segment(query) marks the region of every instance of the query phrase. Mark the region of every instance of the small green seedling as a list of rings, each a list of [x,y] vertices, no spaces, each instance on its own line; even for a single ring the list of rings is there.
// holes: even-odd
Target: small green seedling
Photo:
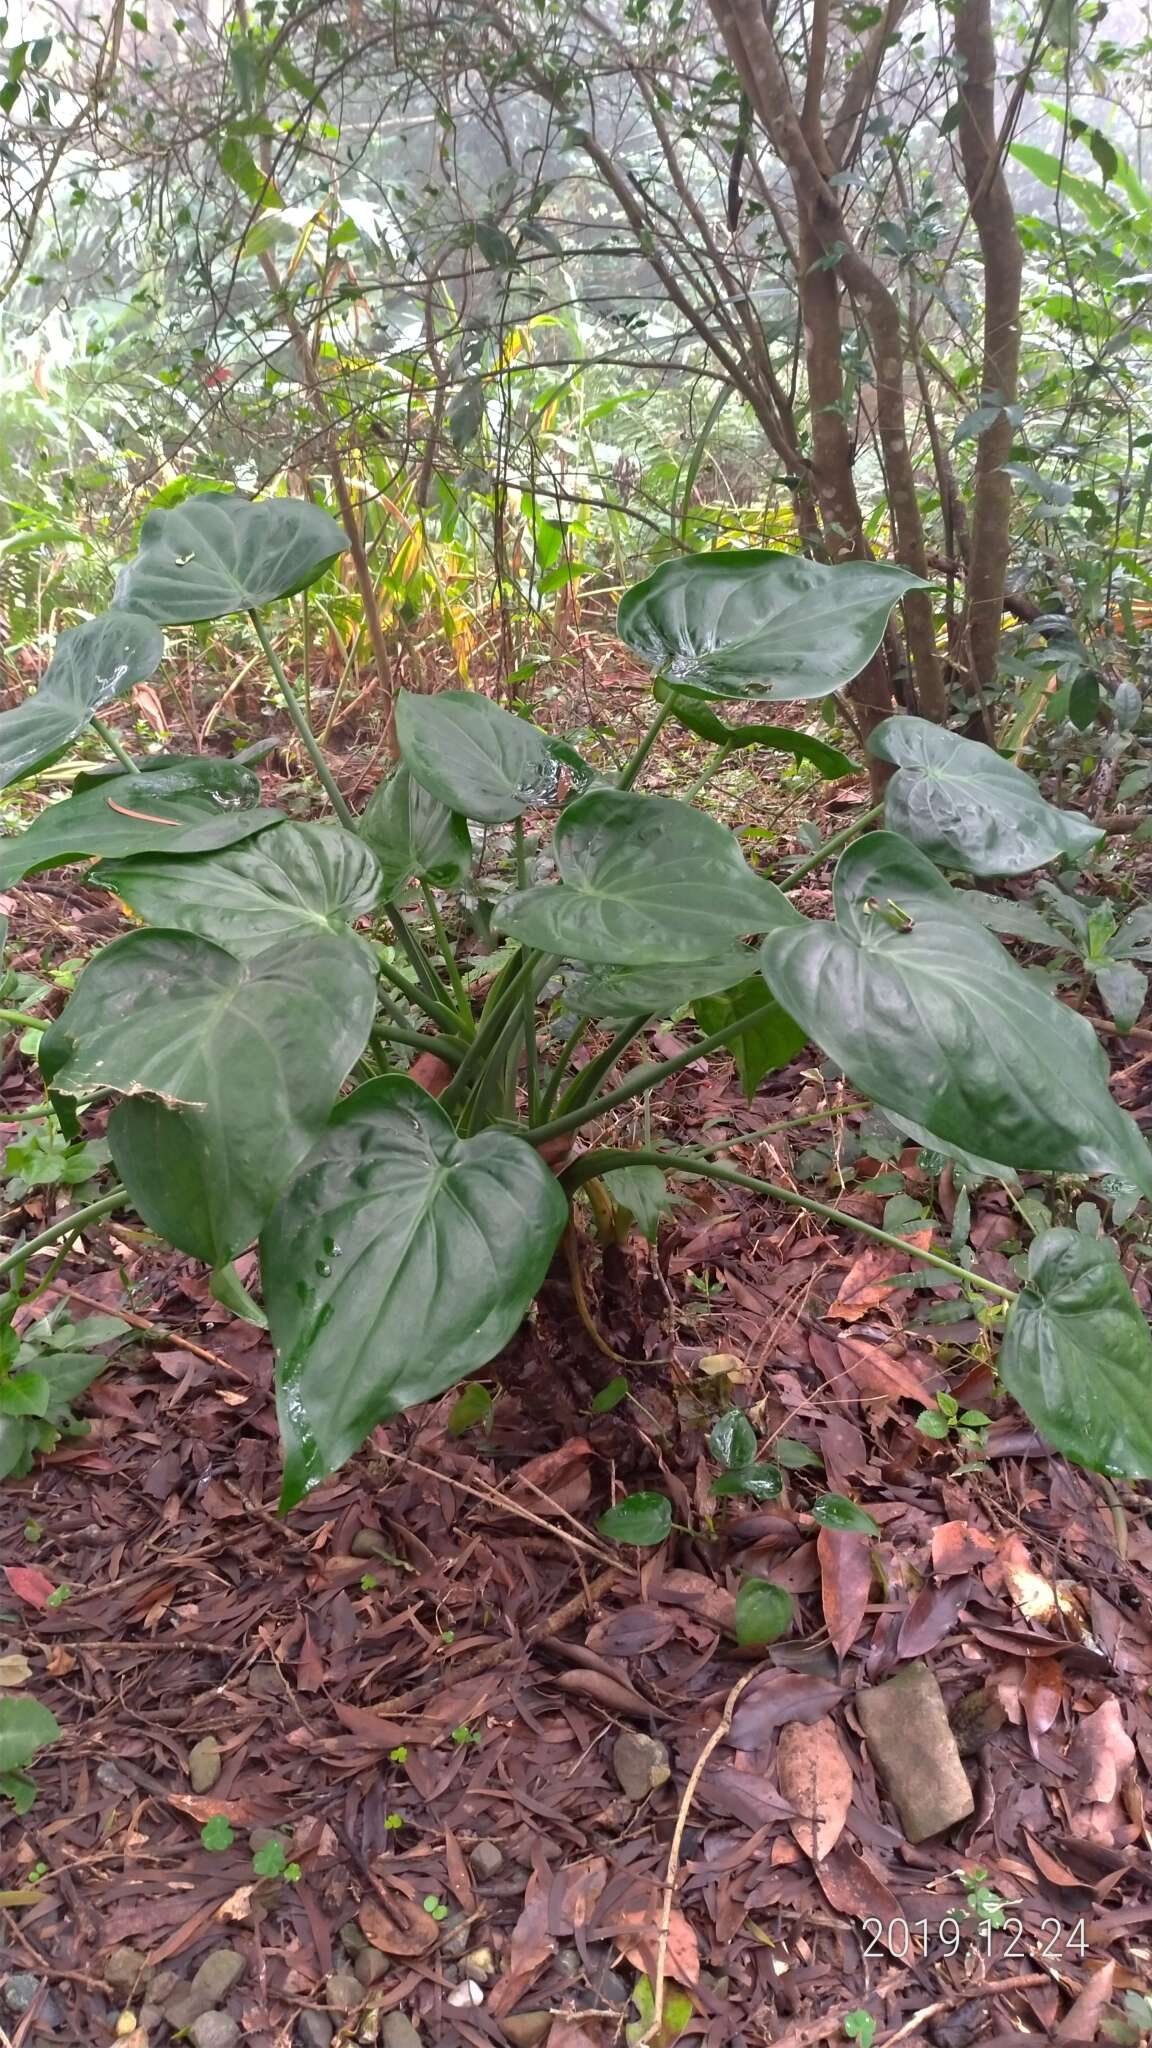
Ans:
[[[990,1884],[988,1871],[980,1866],[969,1871],[962,1870],[957,1873],[966,1895],[968,1917],[983,1927],[1001,1929],[1005,1926],[1007,1911],[1020,1901],[1001,1897]]]
[[[714,1496],[748,1495],[761,1502],[779,1499],[783,1489],[783,1476],[778,1465],[757,1462],[757,1441],[755,1432],[745,1415],[734,1406],[718,1418],[709,1433],[708,1442],[710,1451],[724,1469],[712,1482],[711,1491]]]
[[[978,1409],[960,1410],[956,1397],[942,1390],[936,1397],[937,1407],[924,1409],[917,1415],[915,1426],[920,1433],[934,1440],[945,1441],[954,1438],[958,1447],[983,1456],[986,1451],[986,1431],[991,1425],[991,1418]]]
[[[871,2048],[875,2040],[877,2024],[875,2018],[864,2009],[858,2007],[844,2017],[842,2031],[847,2038],[860,2044],[860,2048]]]
[[[452,1729],[451,1736],[452,1742],[459,1746],[473,1745],[479,1746],[483,1739],[480,1731],[470,1729],[467,1724],[461,1723]]]
[[[202,1828],[200,1837],[203,1847],[211,1852],[222,1853],[231,1847],[235,1839],[235,1833],[225,1816],[218,1814],[211,1816]]]
[[[423,1910],[438,1924],[447,1918],[449,1909],[435,1894],[428,1894],[423,1901]]]
[[[252,1870],[257,1877],[269,1879],[281,1879],[289,1883],[296,1883],[301,1875],[301,1866],[296,1862],[287,1860],[283,1841],[278,1835],[274,1835],[254,1852],[252,1858]]]

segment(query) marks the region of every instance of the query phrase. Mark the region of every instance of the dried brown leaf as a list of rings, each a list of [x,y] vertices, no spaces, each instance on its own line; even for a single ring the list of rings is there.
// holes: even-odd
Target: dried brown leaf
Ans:
[[[782,1730],[778,1747],[777,1776],[782,1793],[796,1811],[789,1825],[798,1845],[818,1864],[830,1853],[842,1833],[854,1788],[853,1774],[833,1721],[827,1717],[811,1724],[791,1723]]]
[[[821,1528],[817,1540],[817,1552],[820,1568],[822,1609],[832,1642],[839,1656],[844,1657],[856,1638],[862,1625],[871,1589],[872,1573],[870,1538],[865,1531],[844,1531]]]

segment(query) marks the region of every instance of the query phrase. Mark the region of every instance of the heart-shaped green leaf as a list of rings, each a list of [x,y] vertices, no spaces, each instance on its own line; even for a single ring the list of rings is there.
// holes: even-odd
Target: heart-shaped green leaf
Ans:
[[[642,1491],[625,1497],[602,1515],[597,1522],[598,1533],[610,1540],[639,1547],[653,1547],[664,1541],[670,1531],[672,1522],[672,1504],[665,1496],[651,1491]]]
[[[358,831],[380,861],[385,894],[390,898],[413,877],[445,891],[459,886],[472,872],[472,847],[466,818],[439,801],[401,764],[375,790],[358,822]]]
[[[787,1633],[793,1624],[795,1610],[793,1598],[784,1588],[766,1580],[748,1576],[743,1579],[736,1597],[734,1626],[737,1643],[744,1647],[754,1647],[769,1644]]]
[[[1074,1462],[1117,1477],[1152,1478],[1152,1343],[1148,1323],[1131,1292],[1111,1241],[1062,1228],[1043,1232],[1030,1246],[1027,1282],[1012,1307],[998,1359],[1001,1381],[1049,1443]]]
[[[833,567],[774,550],[716,551],[667,562],[623,596],[618,613],[618,633],[627,646],[680,693],[703,697],[781,701],[822,697],[843,686],[859,674],[879,646],[893,605],[907,592],[930,587],[897,564],[855,561]]]
[[[820,1495],[813,1503],[811,1510],[813,1519],[822,1526],[832,1530],[865,1533],[879,1538],[881,1532],[873,1517],[856,1503],[844,1496],[833,1494]]]
[[[129,860],[102,862],[87,879],[111,890],[146,923],[199,934],[241,958],[258,953],[278,942],[320,931],[348,935],[354,919],[370,914],[381,898],[381,876],[374,854],[359,838],[337,826],[286,821],[250,840],[221,852],[171,858],[158,853]]]
[[[490,1131],[463,1142],[440,1106],[411,1080],[391,1076],[366,1084],[343,1102],[265,1228],[261,1248],[265,1304],[277,1352],[278,1409],[285,1450],[283,1505],[288,1508],[355,1451],[376,1423],[442,1391],[488,1362],[512,1336],[543,1280],[569,1211],[554,1175],[522,1138]]]
[[[674,716],[682,726],[715,745],[735,750],[755,748],[787,753],[797,761],[809,764],[825,779],[837,779],[859,773],[859,767],[839,749],[820,738],[782,726],[758,723],[734,725],[723,720],[701,700],[681,693],[672,685],[656,680],[653,693],[660,702],[672,700]]]
[[[192,497],[171,508],[149,512],[141,523],[138,555],[121,569],[116,586],[116,605],[138,611],[161,624],[189,623],[257,609],[302,590],[317,580],[348,545],[343,528],[322,508],[305,499],[270,499],[255,503],[236,493],[211,492]]]
[[[561,886],[551,884],[509,894],[498,904],[493,925],[527,944],[573,959],[635,967],[714,957],[720,947],[744,934],[763,932],[779,924],[804,922],[784,895],[747,865],[732,834],[716,821],[677,801],[613,789],[594,789],[568,806],[557,825],[552,846]]]
[[[1049,996],[968,913],[964,901],[921,853],[896,834],[880,832],[863,836],[840,858],[834,881],[835,921],[772,931],[761,949],[761,971],[776,997],[857,1085],[893,1116],[906,1116],[946,1150],[953,1144],[1018,1168],[1089,1173],[1114,1171],[1152,1195],[1152,1155],[1138,1129],[1109,1094],[1107,1060],[1087,1020]]]
[[[471,691],[445,691],[425,696],[402,691],[396,703],[396,734],[404,765],[418,782],[451,811],[485,824],[508,822],[522,815],[529,807],[555,802],[561,770],[542,731]]]
[[[1130,1031],[1140,1019],[1148,994],[1148,976],[1130,962],[1120,960],[1094,969],[1094,979],[1099,993],[1110,1015],[1122,1031]]]
[[[245,792],[249,784],[260,787],[248,770],[204,760],[205,774],[194,782],[181,771],[167,770],[154,776],[124,774],[102,778],[69,797],[47,806],[24,832],[0,838],[0,888],[40,871],[96,856],[120,856],[162,849],[173,854],[212,851],[247,839],[280,822],[283,813],[256,806]],[[180,786],[171,791],[171,776],[176,775]]]
[[[747,1466],[755,1460],[757,1447],[755,1432],[743,1412],[733,1406],[720,1416],[712,1426],[708,1438],[709,1451],[726,1469]]]
[[[60,1738],[62,1730],[50,1710],[31,1696],[19,1695],[0,1699],[0,1772],[22,1771],[40,1750]]]
[[[765,1074],[785,1066],[808,1042],[808,1033],[777,1004],[765,1015],[763,1005],[764,982],[761,976],[751,975],[727,990],[694,1000],[694,1014],[701,1029],[707,1036],[726,1029],[729,1034],[724,1043],[732,1053],[745,1097],[750,1102]]]
[[[636,968],[622,967],[572,977],[566,989],[566,1005],[571,1011],[621,1022],[633,1016],[650,1015],[667,1016],[700,997],[723,993],[745,978],[748,962],[756,957],[745,948],[735,945],[720,958]]]
[[[164,636],[153,620],[128,610],[115,610],[59,634],[54,653],[35,693],[12,711],[0,714],[0,788],[50,764],[87,726],[92,716],[154,673],[164,655]]]
[[[877,727],[868,741],[870,753],[897,766],[885,792],[885,821],[889,829],[904,834],[934,862],[979,876],[1024,874],[1062,855],[1083,856],[1101,839],[1101,829],[1078,812],[1060,810],[1047,802],[1032,778],[989,748],[915,716],[894,716]]]
[[[783,1489],[782,1474],[776,1465],[763,1463],[751,1463],[731,1468],[712,1481],[711,1492],[718,1496],[734,1496],[746,1494],[761,1502],[779,1499]]]
[[[139,931],[113,942],[83,972],[67,1009],[41,1040],[40,1062],[55,1091],[70,1096],[111,1090],[129,1097],[114,1110],[108,1133],[114,1163],[144,1221],[177,1246],[218,1268],[254,1238],[297,1165],[321,1130],[342,1083],[366,1044],[374,1012],[375,979],[367,948],[322,932],[290,940],[244,961],[190,932]]]

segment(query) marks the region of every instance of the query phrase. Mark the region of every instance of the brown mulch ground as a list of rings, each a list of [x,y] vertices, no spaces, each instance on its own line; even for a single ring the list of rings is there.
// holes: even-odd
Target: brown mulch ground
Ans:
[[[158,2048],[174,2036],[159,2014],[209,1956],[223,1958],[216,2007],[237,2023],[194,2048],[323,2048],[328,2041],[615,2048],[637,2017],[631,1990],[654,1970],[671,1839],[681,1817],[668,1974],[692,1993],[685,2038],[716,2048],[842,2041],[853,2010],[871,2015],[877,2043],[1141,2039],[1132,1998],[1152,1989],[1152,1867],[1145,1809],[1152,1762],[1152,1541],[1142,1489],[1110,1486],[1053,1458],[993,1386],[975,1321],[922,1322],[950,1288],[897,1286],[904,1262],[732,1189],[711,1189],[674,1211],[654,1252],[642,1239],[582,1255],[596,1326],[623,1366],[593,1346],[560,1267],[529,1327],[483,1378],[497,1396],[491,1430],[450,1434],[452,1396],[393,1425],[283,1524],[275,1514],[279,1467],[267,1340],[211,1301],[200,1270],[108,1223],[59,1279],[76,1316],[126,1308],[147,1324],[80,1404],[92,1428],[0,1495],[0,1657],[21,1653],[64,1734],[34,1765],[39,1797],[26,1818],[0,1818],[0,2048],[111,2042],[121,2014],[128,2048]],[[971,1818],[912,1844],[863,1742],[856,1696],[920,1660],[943,1688],[973,1793]],[[656,1134],[682,1143],[820,1108],[836,1091],[803,1065],[772,1077],[749,1108],[716,1062],[684,1072],[656,1105]],[[790,1472],[785,1498],[763,1507],[713,1498],[707,1426],[733,1400],[753,1418],[764,1457],[782,1435],[818,1452],[824,1468]],[[680,1526],[659,1551],[621,1551],[595,1534],[602,1508],[638,1486],[669,1494]],[[735,1593],[746,1574],[774,1580],[796,1598],[795,1630],[769,1650],[740,1651],[733,1635]],[[981,1468],[915,1430],[916,1413],[941,1385],[995,1417]],[[95,897],[32,888],[57,953],[108,935]],[[987,1276],[1004,1279],[1017,1221],[1005,1196],[981,1191],[970,1236]],[[615,1745],[630,1731],[665,1745],[670,1775],[641,1799],[621,1787]],[[753,1170],[787,1181],[800,1150],[854,1124],[848,1118],[740,1151]],[[819,1529],[808,1509],[825,1486],[866,1504],[882,1536]],[[1149,1100],[1148,1057],[1137,1040],[1117,1048],[1117,1094],[1139,1114]],[[835,1159],[820,1194],[876,1221],[884,1199],[838,1181]],[[217,1782],[194,1791],[188,1760],[207,1737],[220,1747]],[[1005,1927],[981,1925],[967,1894],[982,1882],[1007,1902]],[[258,1876],[252,1860],[272,1832],[299,1876]],[[692,1770],[743,1680],[732,1723],[686,1804]],[[630,1398],[598,1415],[594,1396],[623,1372]],[[900,1162],[912,1193],[932,1196],[910,1150]],[[206,1849],[200,1830],[222,1817],[232,1845]]]
[[[77,1278],[76,1314],[124,1303],[212,1352],[142,1335],[86,1400],[93,1431],[0,1495],[1,1651],[22,1648],[65,1737],[36,1764],[37,1805],[4,1827],[4,1885],[18,1891],[42,1864],[36,1902],[4,1910],[18,1992],[35,1979],[39,2008],[6,2022],[13,2043],[105,2042],[131,1993],[102,1982],[111,1952],[126,1943],[181,1980],[221,1947],[245,1961],[226,2004],[256,2048],[324,2038],[321,2013],[350,2040],[375,2040],[379,2014],[407,2014],[427,2044],[546,2040],[554,2048],[604,2048],[621,2039],[636,1975],[652,1968],[669,1841],[691,1767],[736,1681],[756,1671],[688,1811],[671,1927],[670,1972],[694,1993],[690,2037],[713,2044],[835,2041],[851,2008],[939,2045],[1052,2033],[1079,1997],[1071,2039],[1095,2039],[1100,2006],[1147,1985],[1152,1879],[1141,1791],[1152,1760],[1149,1534],[1136,1490],[1110,1491],[1046,1453],[994,1395],[968,1323],[909,1336],[907,1291],[889,1291],[901,1255],[856,1250],[725,1189],[676,1214],[655,1257],[639,1238],[607,1259],[596,1314],[612,1344],[665,1362],[627,1370],[633,1399],[599,1417],[589,1403],[616,1368],[590,1345],[559,1277],[515,1348],[488,1377],[500,1392],[490,1435],[448,1435],[450,1398],[377,1434],[371,1449],[281,1525],[274,1515],[279,1465],[266,1341],[210,1302],[197,1272],[104,1236],[105,1270]],[[961,1726],[976,1813],[940,1839],[909,1845],[864,1750],[852,1697],[918,1657],[932,1667]],[[752,1412],[763,1445],[782,1433],[821,1452],[827,1476],[794,1473],[787,1502],[756,1509],[711,1500],[706,1424],[733,1397]],[[776,1771],[781,1727],[799,1722],[850,1767],[849,1801],[818,1846]],[[911,1425],[944,1366],[952,1387],[996,1414],[987,1469],[967,1474]],[[661,1552],[621,1553],[595,1536],[595,1515],[617,1491],[648,1483],[669,1492],[684,1527]],[[799,1603],[796,1632],[769,1651],[739,1652],[732,1638],[734,1592],[748,1571],[788,1587]],[[746,1112],[722,1093],[723,1077],[687,1075],[667,1113],[768,1119],[816,1090],[794,1073]],[[620,1790],[612,1750],[625,1729],[666,1744],[672,1776],[638,1804]],[[819,1482],[868,1503],[883,1538],[818,1530],[805,1510]],[[966,1916],[961,1872],[979,1870],[1012,1906],[1010,1928],[983,1935]],[[251,1830],[278,1830],[301,1874],[295,1883],[253,1877]],[[190,1790],[188,1753],[208,1735],[221,1746],[221,1776],[208,1793]],[[1005,1217],[994,1200],[976,1228],[995,1276]],[[365,1938],[387,1959],[375,1984],[347,1976]],[[199,1830],[215,1814],[232,1823],[233,1846],[209,1852]],[[731,1352],[729,1379],[714,1379],[713,1352]]]

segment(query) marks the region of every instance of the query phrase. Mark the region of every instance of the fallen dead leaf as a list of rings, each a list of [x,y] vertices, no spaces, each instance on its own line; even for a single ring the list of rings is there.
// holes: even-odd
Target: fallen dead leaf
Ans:
[[[20,1688],[27,1684],[32,1675],[32,1666],[26,1657],[20,1653],[14,1653],[0,1657],[0,1688]]]
[[[1093,1712],[1080,1721],[1069,1749],[1069,1759],[1077,1773],[1081,1798],[1094,1804],[1106,1804],[1117,1796],[1122,1778],[1132,1766],[1136,1755],[1135,1746],[1125,1730],[1120,1705],[1115,1698],[1109,1697]]]
[[[907,1272],[910,1259],[902,1253],[870,1247],[854,1261],[841,1284],[834,1300],[824,1313],[829,1320],[855,1321],[884,1304],[891,1293],[897,1276]],[[931,1244],[932,1232],[930,1228],[908,1235],[908,1246],[926,1250]]]
[[[48,1608],[48,1601],[57,1589],[44,1572],[35,1567],[14,1565],[5,1565],[3,1569],[12,1592],[26,1604],[45,1612]]]
[[[896,1894],[866,1855],[856,1853],[842,1840],[825,1858],[814,1866],[817,1879],[826,1900],[835,1910],[858,1920],[878,1921],[879,1929],[876,1938],[896,1956],[902,1958],[908,1952],[899,1942],[907,1940],[907,1922]]]
[[[796,1811],[788,1824],[799,1846],[818,1864],[831,1852],[843,1830],[854,1787],[853,1773],[832,1720],[826,1717],[812,1724],[791,1723],[782,1730],[778,1747],[777,1776],[781,1792]]]
[[[993,1538],[966,1521],[954,1520],[940,1525],[933,1531],[931,1549],[933,1570],[937,1579],[941,1581],[964,1575],[976,1568],[989,1562],[996,1554],[996,1544]]]
[[[842,1659],[860,1632],[870,1594],[872,1577],[871,1540],[866,1532],[836,1530],[821,1528],[817,1538],[817,1554],[819,1562],[823,1613],[833,1645]]]
[[[1111,1998],[1116,1970],[1116,1962],[1109,1960],[1094,1971],[1064,2018],[1055,2029],[1055,2041],[1077,2042],[1093,2042],[1098,2038],[1100,2022]]]
[[[611,1926],[597,1927],[597,1935],[609,1934],[615,1939],[623,1956],[652,1980],[655,1974],[660,1924],[660,1904],[655,1895],[650,1906],[633,1908],[614,1916]],[[699,1982],[700,1958],[696,1934],[683,1913],[674,1907],[670,1921],[667,1954],[667,1974],[678,1983],[692,1987]]]
[[[438,1940],[437,1924],[420,1904],[400,1893],[394,1893],[386,1904],[377,1896],[363,1902],[357,1916],[360,1927],[368,1942],[388,1956],[416,1956],[433,1946]]]

